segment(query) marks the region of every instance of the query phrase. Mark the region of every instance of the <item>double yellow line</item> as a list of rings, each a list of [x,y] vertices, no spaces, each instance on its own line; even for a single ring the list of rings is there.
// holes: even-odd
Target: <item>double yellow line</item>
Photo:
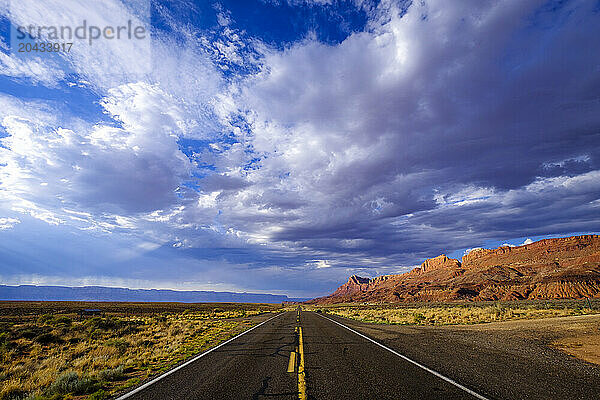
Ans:
[[[300,310],[298,310],[296,323],[298,324],[295,329],[295,334],[296,342],[294,351],[290,353],[290,357],[287,372],[293,373],[297,371],[298,389],[298,396],[299,400],[307,400],[306,388],[305,373],[304,355],[303,340],[302,327],[300,327]]]

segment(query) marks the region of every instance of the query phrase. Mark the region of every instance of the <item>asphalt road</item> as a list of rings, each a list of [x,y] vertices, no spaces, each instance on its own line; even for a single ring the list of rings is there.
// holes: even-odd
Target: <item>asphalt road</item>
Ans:
[[[252,400],[265,399],[278,399],[287,400],[298,399],[296,375],[286,373],[290,353],[294,348],[294,330],[296,326],[296,312],[289,312],[276,317],[260,326],[165,377],[127,398],[134,400],[189,400],[248,399]]]
[[[304,332],[306,375],[309,399],[322,400],[346,399],[476,399],[472,395],[425,370],[403,359],[391,352],[315,313],[302,312],[301,322]]]
[[[296,312],[288,312],[280,315],[127,397],[129,399],[160,400],[179,399],[298,399],[297,374],[287,372],[289,357],[295,346],[295,329],[299,324],[303,329],[306,379],[308,399],[321,400],[338,399],[472,399],[477,398],[463,389],[411,363],[316,313],[302,312],[298,324]]]

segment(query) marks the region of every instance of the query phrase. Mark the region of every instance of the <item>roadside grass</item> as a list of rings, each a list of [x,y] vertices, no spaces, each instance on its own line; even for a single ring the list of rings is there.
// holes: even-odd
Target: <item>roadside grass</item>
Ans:
[[[399,306],[394,304],[350,305],[337,305],[325,307],[314,307],[315,310],[370,323],[410,325],[453,325],[486,323],[522,319],[533,319],[557,317],[600,313],[600,309],[589,307],[587,303],[577,302],[558,303],[553,302],[530,304],[521,304],[517,302],[503,303],[499,302],[494,304],[454,304],[425,306],[427,305],[405,305]]]
[[[0,400],[17,400],[104,399],[169,369],[179,363],[245,330],[255,324],[252,316],[277,310],[272,306],[237,309],[218,307],[212,309],[169,313],[131,315],[134,311],[124,315],[112,315],[76,320],[76,314],[44,314],[34,319],[29,317],[15,323],[13,315],[11,322],[0,322]]]

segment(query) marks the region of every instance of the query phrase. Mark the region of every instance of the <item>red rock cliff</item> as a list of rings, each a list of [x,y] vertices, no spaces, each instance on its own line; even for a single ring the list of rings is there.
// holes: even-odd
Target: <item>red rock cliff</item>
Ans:
[[[471,300],[507,300],[600,297],[600,235],[584,235],[565,238],[546,239],[519,247],[502,246],[496,249],[476,249],[464,256],[461,261],[449,258],[443,255],[426,260],[418,267],[407,273],[396,275],[389,275],[371,279],[353,276],[331,295],[310,301],[314,303],[326,303],[374,301],[381,302]]]

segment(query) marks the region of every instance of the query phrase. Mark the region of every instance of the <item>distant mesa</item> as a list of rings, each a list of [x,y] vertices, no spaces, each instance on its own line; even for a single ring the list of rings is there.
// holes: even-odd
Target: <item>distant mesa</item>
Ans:
[[[442,255],[426,260],[418,267],[404,274],[382,276],[370,279],[354,275],[331,295],[311,300],[307,303],[326,304],[348,302],[386,302],[475,301],[541,299],[561,299],[600,298],[600,235],[585,235],[564,238],[546,239],[517,247],[505,246],[494,249],[476,249],[463,256],[461,261]]]
[[[226,292],[200,291],[183,291],[152,289],[135,289],[94,286],[75,287],[55,286],[40,286],[26,285],[14,286],[0,285],[0,300],[43,301],[104,301],[143,302],[172,302],[195,303],[208,302],[271,303],[296,302],[307,300],[298,298],[290,298],[284,295]]]

